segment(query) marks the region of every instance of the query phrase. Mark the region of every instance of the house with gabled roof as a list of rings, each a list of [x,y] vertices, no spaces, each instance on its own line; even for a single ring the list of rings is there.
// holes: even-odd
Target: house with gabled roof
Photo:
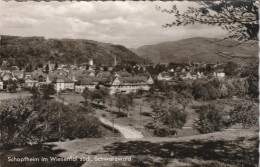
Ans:
[[[197,75],[198,80],[199,79],[204,78],[206,77],[202,71],[201,74],[198,70]]]
[[[116,77],[112,79],[110,83],[105,86],[109,86],[110,94],[114,94],[120,92],[125,93],[136,92],[139,90],[149,90],[151,86],[154,82],[152,78],[151,77],[139,76],[133,76],[129,77]]]
[[[173,79],[173,76],[168,72],[162,72],[161,74],[160,72],[157,78],[159,81],[169,81]]]
[[[197,79],[198,76],[197,75],[195,72],[186,72],[185,75],[183,75],[180,77],[184,80],[193,80]]]
[[[95,90],[95,89],[98,84],[105,85],[105,83],[109,83],[110,78],[109,77],[105,78],[107,77],[98,77],[94,76],[96,77],[86,76],[88,77],[80,78],[75,84],[75,91],[79,93],[82,93],[86,87],[87,88],[90,90]]]
[[[24,73],[25,79],[25,87],[30,88],[35,86],[36,87],[37,87],[43,84],[47,84],[47,74],[44,73],[40,70],[36,70],[32,72],[26,72]]]
[[[174,72],[176,71],[172,68],[168,71],[172,73],[173,72]]]
[[[91,77],[95,77],[95,75],[94,71],[92,71],[87,74]]]
[[[8,67],[4,66],[2,67],[1,68],[1,72],[5,74],[11,74],[13,70],[18,70],[14,67]]]
[[[95,90],[96,84],[91,78],[86,78],[78,80],[75,84],[75,91],[79,93],[82,93],[86,87],[87,88],[90,90]]]
[[[57,92],[59,92],[63,90],[74,90],[75,86],[74,80],[73,82],[71,79],[70,79],[64,76],[58,76],[54,77],[51,79],[53,84],[54,84],[54,87]]]
[[[10,74],[8,73],[4,73],[6,74],[2,75],[3,81],[7,81],[11,79],[12,80],[18,80]]]
[[[18,79],[23,79],[24,77],[24,71],[23,71],[16,70],[12,71],[12,76],[13,76]]]

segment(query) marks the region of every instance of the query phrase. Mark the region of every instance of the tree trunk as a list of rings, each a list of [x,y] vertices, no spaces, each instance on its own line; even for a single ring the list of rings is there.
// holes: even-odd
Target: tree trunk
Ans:
[[[129,106],[127,109],[127,117],[128,119],[130,115],[129,114]]]
[[[61,111],[59,109],[59,133],[61,136]]]
[[[45,141],[45,138],[44,140],[45,136],[46,132],[47,132],[48,126],[48,122],[46,118],[44,118],[45,126],[44,131],[42,137],[42,143],[46,142]],[[44,149],[44,144],[42,144],[42,152]]]

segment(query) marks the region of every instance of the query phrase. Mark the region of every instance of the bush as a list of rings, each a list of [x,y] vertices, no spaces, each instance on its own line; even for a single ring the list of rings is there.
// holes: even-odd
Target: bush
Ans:
[[[106,108],[106,106],[98,104],[92,103],[92,107],[98,109],[105,110]]]
[[[154,130],[155,135],[160,136],[165,136],[170,135],[173,131],[175,135],[177,131],[177,130],[182,128],[186,122],[187,116],[186,112],[185,111],[174,106],[170,106],[169,108],[165,106],[162,107],[161,105],[153,105],[153,111],[155,114],[153,123],[156,128],[155,132]],[[168,129],[172,130],[169,133]]]
[[[198,132],[203,133],[211,133],[216,131],[220,131],[229,126],[230,124],[228,116],[228,114],[224,112],[224,108],[223,105],[219,105],[214,103],[209,103],[211,104],[201,106],[199,110],[198,111],[198,117],[199,119],[194,122],[194,127]]]
[[[111,113],[116,115],[118,117],[116,118],[123,117],[127,117],[127,114],[123,112],[113,111],[111,111]]]
[[[56,92],[55,88],[53,84],[47,84],[49,85],[43,84],[45,85],[41,85],[40,89],[43,94],[43,98],[46,99],[50,99],[50,96],[56,94]]]
[[[198,105],[191,105],[190,107],[195,110],[201,109],[200,108],[200,106]]]
[[[163,120],[164,125],[165,125],[176,131],[177,129],[181,129],[184,125],[186,123],[187,115],[185,111],[174,107],[170,107],[172,108],[169,108],[168,112],[166,112],[166,113]]]
[[[140,96],[144,95],[145,91],[146,90],[140,89],[138,89],[136,93],[136,95]]]
[[[142,117],[143,116],[152,117],[152,114],[148,112],[141,112]]]
[[[210,82],[206,82],[198,80],[196,80],[192,85],[192,94],[194,97],[194,99],[198,100],[198,99],[206,101],[207,100],[214,100],[222,96],[221,95],[219,88],[213,86],[217,84],[217,83]]]
[[[101,133],[99,130],[99,128],[101,124],[98,119],[89,115],[84,115],[84,116],[76,114],[72,119],[68,119],[67,123],[62,124],[64,133],[64,134],[61,135],[65,137],[64,138],[74,139],[77,138],[87,138],[96,137],[100,137]],[[58,133],[57,130],[56,133]],[[69,123],[70,122],[72,123]]]
[[[154,135],[158,136],[159,137],[164,137],[174,135],[176,134],[176,131],[168,128],[159,128],[154,130]]]
[[[118,118],[121,117],[127,117],[127,114],[122,112],[116,112],[116,114]]]
[[[147,123],[149,124],[145,125],[145,128],[148,129],[155,129],[155,127],[153,123]]]
[[[233,124],[237,123],[241,123],[242,124],[244,128],[249,127],[258,127],[258,120],[259,116],[258,107],[257,105],[251,102],[250,103],[246,102],[244,102],[235,106],[233,110],[230,113],[230,119],[232,123]]]

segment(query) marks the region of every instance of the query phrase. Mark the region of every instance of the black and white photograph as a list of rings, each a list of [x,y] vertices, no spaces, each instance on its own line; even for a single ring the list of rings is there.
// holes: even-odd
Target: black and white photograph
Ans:
[[[259,80],[258,76],[259,52],[258,34],[259,28],[259,1],[111,1],[19,1],[0,1],[0,167],[150,167],[259,167]]]

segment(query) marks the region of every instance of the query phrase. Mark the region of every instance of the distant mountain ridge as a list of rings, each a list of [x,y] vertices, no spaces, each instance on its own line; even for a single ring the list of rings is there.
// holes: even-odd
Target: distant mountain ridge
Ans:
[[[13,36],[1,35],[1,47],[0,52],[1,58],[8,59],[14,61],[15,63],[20,62],[24,64],[32,63],[36,64],[40,62],[46,62],[50,60],[52,63],[57,62],[61,63],[72,64],[76,61],[78,63],[83,63],[88,62],[89,59],[93,59],[96,64],[113,64],[115,56],[118,62],[118,63],[125,62],[130,62],[141,63],[145,61],[145,59],[138,56],[133,52],[125,47],[121,45],[117,45],[89,40],[79,39],[46,39],[43,37],[25,37]]]
[[[244,43],[240,44],[236,41],[230,40],[224,40],[213,38],[196,37],[194,38],[184,39],[182,40],[165,42],[153,45],[142,46],[136,49],[132,49],[136,54],[142,57],[150,60],[155,63],[176,62],[186,62],[190,59],[191,62],[199,62],[212,63],[232,61],[238,63],[242,64],[248,62],[254,61],[258,61],[258,44],[248,44]]]

